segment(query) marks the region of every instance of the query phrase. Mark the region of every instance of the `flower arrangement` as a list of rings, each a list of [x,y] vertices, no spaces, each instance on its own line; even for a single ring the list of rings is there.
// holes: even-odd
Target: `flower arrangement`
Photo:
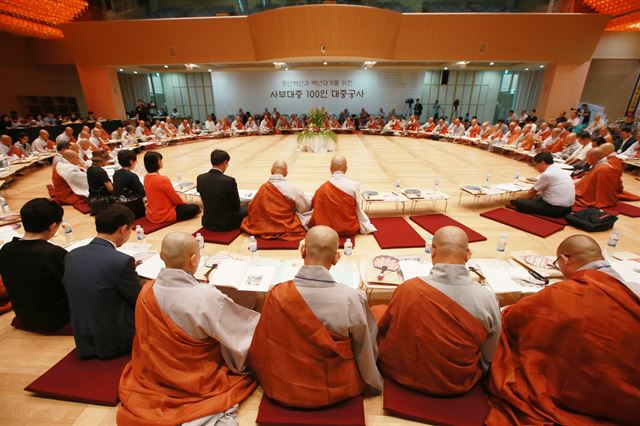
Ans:
[[[298,143],[302,142],[305,138],[316,137],[320,136],[331,139],[335,143],[337,140],[337,136],[332,130],[325,129],[324,124],[328,116],[328,114],[324,107],[311,109],[308,118],[308,129],[298,133],[297,139]]]

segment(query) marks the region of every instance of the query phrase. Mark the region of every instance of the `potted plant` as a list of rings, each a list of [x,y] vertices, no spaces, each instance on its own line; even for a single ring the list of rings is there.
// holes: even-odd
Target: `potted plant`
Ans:
[[[332,131],[324,127],[328,114],[324,107],[311,109],[308,118],[308,129],[297,134],[298,148],[302,150],[309,150],[313,152],[319,152],[334,151],[337,140],[337,135]]]

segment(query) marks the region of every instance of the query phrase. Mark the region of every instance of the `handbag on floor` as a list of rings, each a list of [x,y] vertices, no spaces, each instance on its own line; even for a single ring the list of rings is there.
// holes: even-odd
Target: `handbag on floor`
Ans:
[[[571,213],[565,216],[565,220],[571,225],[579,229],[589,232],[597,232],[611,229],[618,218],[602,210],[595,208],[586,208],[580,211]]]

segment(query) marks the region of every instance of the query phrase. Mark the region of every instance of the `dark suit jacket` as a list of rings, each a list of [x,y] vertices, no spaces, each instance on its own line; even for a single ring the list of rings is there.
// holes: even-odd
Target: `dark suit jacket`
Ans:
[[[240,213],[240,201],[236,182],[234,178],[226,175],[218,170],[213,169],[208,172],[197,176],[197,189],[203,202],[204,212],[202,218],[202,225],[207,229],[215,231],[225,231],[239,228],[243,217]]]
[[[632,136],[625,142],[621,141],[620,146],[620,147],[616,149],[621,153],[625,152],[625,151],[633,145],[636,141],[634,137]]]
[[[110,358],[131,352],[135,331],[134,312],[136,300],[141,289],[139,278],[135,270],[135,263],[132,257],[116,250],[110,242],[100,238],[94,238],[89,244],[71,251],[65,258],[65,270],[63,282],[68,296],[75,342],[80,357],[85,358],[93,357]]]

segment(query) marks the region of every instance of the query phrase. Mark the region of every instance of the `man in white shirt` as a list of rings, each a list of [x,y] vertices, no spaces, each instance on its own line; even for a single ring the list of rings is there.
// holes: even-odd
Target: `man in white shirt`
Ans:
[[[245,125],[245,130],[248,135],[256,135],[259,133],[259,129],[258,125],[254,121],[253,117],[249,116]]]
[[[51,144],[49,140],[49,135],[48,131],[44,130],[39,130],[39,136],[32,143],[32,148],[37,152],[46,153],[51,151]],[[72,129],[68,127],[64,130],[66,131],[60,135],[56,139],[57,142],[61,135],[67,135],[67,129],[71,130],[71,138],[75,139],[72,135]],[[71,140],[66,141],[70,142]]]
[[[136,336],[133,344],[132,359],[123,372],[119,389],[123,402],[117,413],[118,424],[154,424],[165,423],[197,425],[238,425],[237,407],[256,387],[255,378],[248,374],[245,367],[249,349],[260,314],[236,304],[214,286],[201,284],[193,277],[200,263],[200,252],[197,241],[190,235],[173,231],[163,238],[160,256],[167,267],[160,270],[156,280],[145,285],[139,294],[136,306]],[[165,349],[158,352],[148,349],[156,344]]]
[[[578,126],[580,123],[580,119],[575,111],[574,111],[572,112],[571,113],[569,119],[567,122],[572,128]]]
[[[534,186],[525,197],[513,200],[507,207],[512,208],[524,213],[554,217],[562,217],[570,213],[575,200],[575,186],[571,178],[570,173],[561,169],[559,166],[554,164],[553,156],[548,152],[538,153],[533,159],[534,163],[534,168],[541,173]]]
[[[566,164],[572,165],[584,162],[587,152],[593,147],[591,141],[591,136],[586,132],[581,132],[578,136],[578,142],[580,145],[576,151],[566,159]]]
[[[449,127],[448,130],[448,134],[455,137],[463,136],[465,131],[464,125],[461,122],[457,117]]]
[[[124,131],[125,130],[121,127],[119,127],[111,133],[111,140],[119,140],[123,139]]]
[[[213,132],[215,129],[216,124],[211,115],[209,115],[208,114],[207,119],[205,122],[205,130],[211,132]]]
[[[577,139],[577,134],[573,133],[568,134],[563,141],[564,149],[560,152],[554,155],[565,160],[575,153],[581,146]]]
[[[273,132],[273,124],[270,119],[268,115],[269,114],[264,114],[263,118],[260,123],[259,130],[260,134],[263,135],[267,135]]]
[[[69,142],[71,143],[76,141],[76,139],[73,135],[73,129],[70,127],[66,127],[63,133],[59,134],[55,139],[56,143],[61,142]],[[47,133],[47,137],[48,139],[48,135]]]
[[[599,129],[605,126],[606,126],[606,122],[602,119],[600,114],[596,114],[593,121],[586,127],[585,131],[592,135],[596,133]]]

